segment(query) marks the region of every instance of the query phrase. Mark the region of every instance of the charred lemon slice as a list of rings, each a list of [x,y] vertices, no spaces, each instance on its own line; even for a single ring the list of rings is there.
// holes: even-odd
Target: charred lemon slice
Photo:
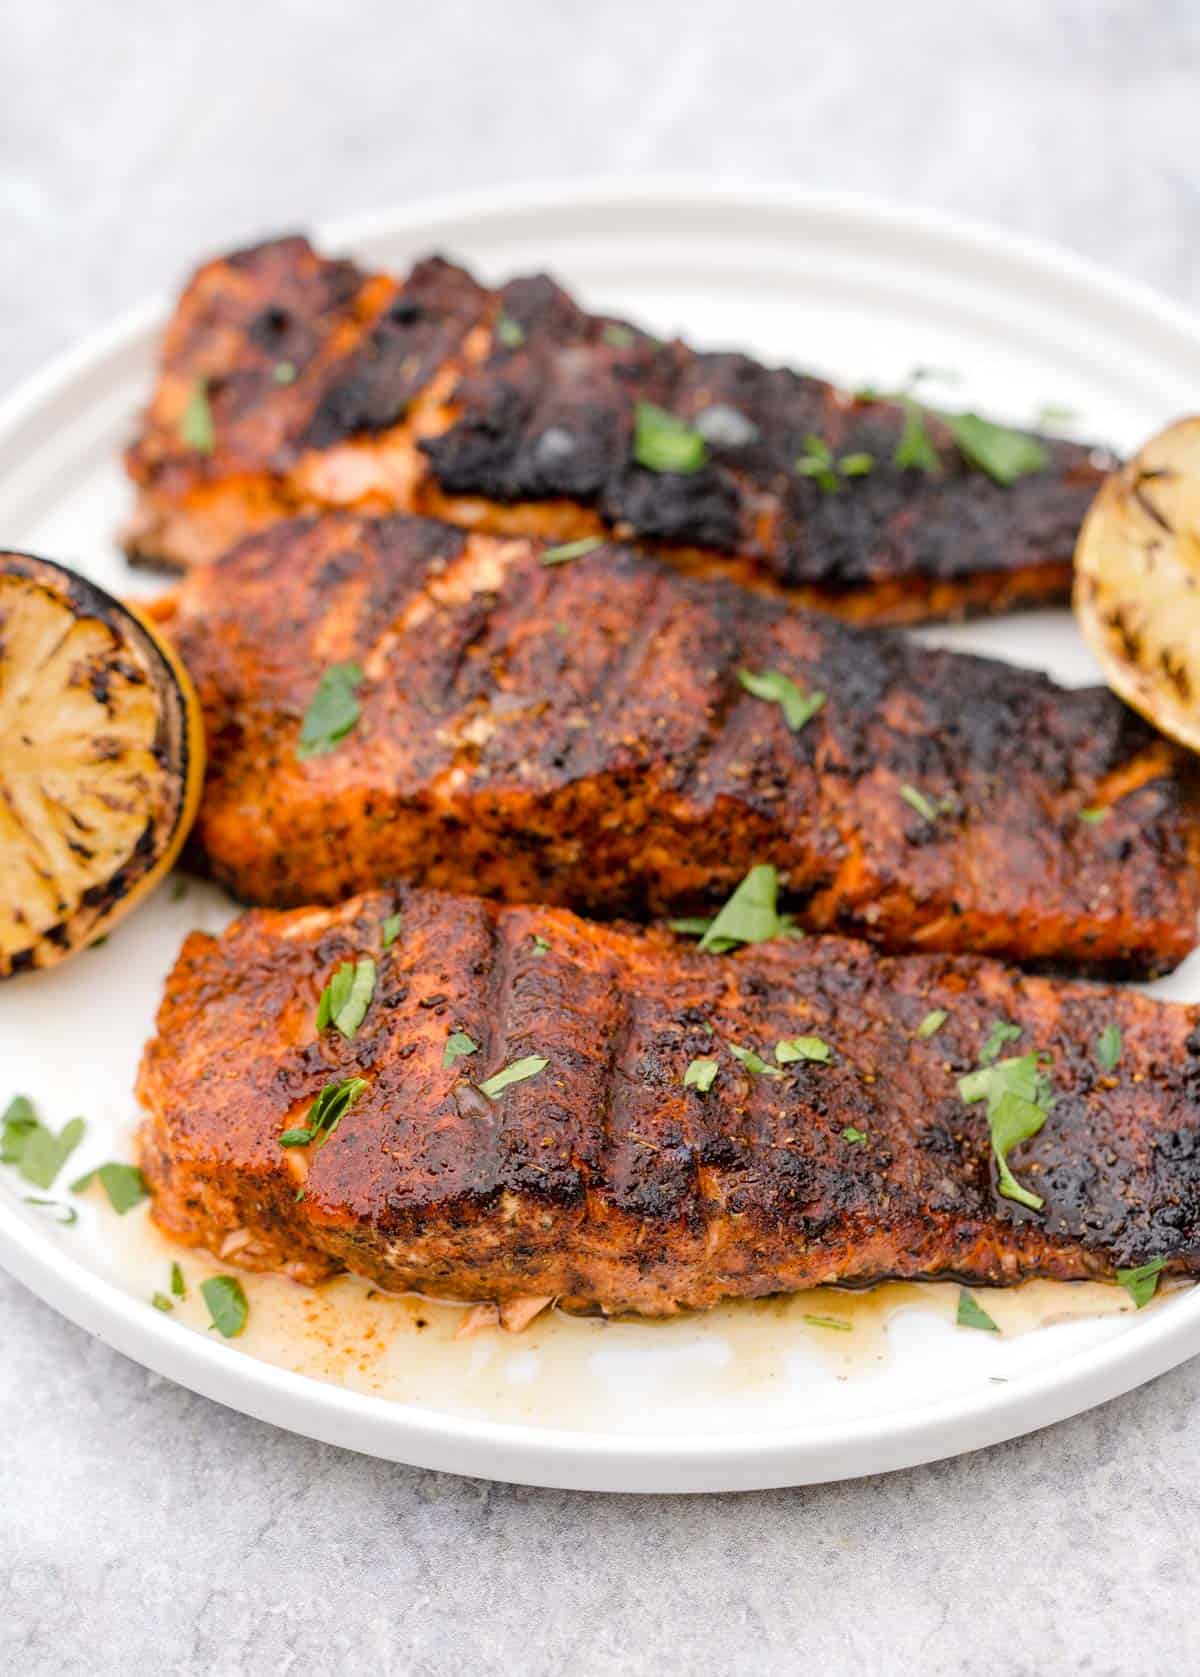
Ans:
[[[1077,619],[1113,690],[1166,734],[1200,752],[1200,417],[1178,422],[1152,438],[1132,460],[1106,480],[1087,514],[1077,546],[1074,604]]]
[[[99,936],[151,889],[175,861],[196,811],[203,772],[203,734],[196,694],[178,660],[137,613],[66,568],[32,556],[0,552],[0,978],[60,961]]]

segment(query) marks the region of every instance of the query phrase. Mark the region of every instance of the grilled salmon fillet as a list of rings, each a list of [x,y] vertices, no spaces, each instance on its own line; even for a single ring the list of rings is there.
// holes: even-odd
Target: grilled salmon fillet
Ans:
[[[638,551],[609,547],[557,564],[533,541],[471,534],[431,521],[341,514],[277,525],[187,577],[162,615],[197,685],[207,724],[210,770],[196,832],[214,875],[244,901],[275,906],[327,902],[398,880],[629,917],[712,911],[756,862],[778,866],[787,902],[807,928],[857,934],[888,947],[994,952],[1024,962],[1133,973],[1168,969],[1194,946],[1199,895],[1197,802],[1183,755],[1103,689],[1065,690],[1037,673],[915,645],[896,633],[856,629],[723,582],[689,577]],[[299,759],[301,721],[329,667],[358,666],[358,721],[326,754]],[[825,694],[822,707],[794,732],[781,705],[744,689],[743,676],[790,681],[797,697]]]
[[[919,414],[911,402],[853,397],[819,379],[761,365],[742,354],[700,352],[584,310],[546,276],[525,277],[492,291],[443,259],[422,261],[402,280],[321,256],[302,238],[289,236],[206,263],[187,286],[167,331],[159,379],[127,464],[140,498],[126,540],[131,557],[177,568],[215,557],[246,533],[282,516],[334,507],[434,514],[479,530],[567,540],[603,531],[653,541],[689,569],[716,570],[860,621],[908,621],[1066,599],[1077,528],[1112,456],[1043,437],[1043,467],[1005,486],[968,461],[942,419],[926,414],[927,470],[894,462]],[[637,404],[649,403],[702,432],[705,461],[683,460],[688,470],[652,469],[633,457]],[[829,451],[833,472],[822,470],[816,447]]]
[[[462,1299],[558,1298],[570,1307],[663,1314],[736,1296],[899,1277],[1005,1284],[1036,1275],[1079,1280],[1162,1257],[1171,1271],[1200,1268],[1200,1011],[1117,989],[1021,975],[985,958],[887,955],[842,939],[781,940],[720,957],[682,949],[666,934],[587,924],[569,913],[412,891],[366,895],[334,909],[248,913],[220,938],[193,932],[172,972],[140,1073],[141,1159],[163,1230],[249,1267],[283,1269],[308,1282],[346,1268],[387,1287]],[[1006,1056],[1040,1051],[1053,1101],[1040,1134],[1009,1152],[1008,1164],[1041,1211],[999,1195],[984,1106],[962,1101],[957,1080],[987,1058],[997,1019],[1010,1025]],[[379,966],[372,998],[355,1037],[316,1028],[318,997],[340,962],[372,957]],[[307,1145],[281,1146],[326,1086],[353,1078],[363,1087],[333,1131]],[[829,1059],[778,1064],[774,1045],[801,1035],[821,1040]],[[1118,1062],[1105,1070],[1096,1041],[1114,1026],[1122,1033]],[[706,1093],[685,1082],[693,1060],[717,1065]],[[496,1090],[498,1071],[541,1068]],[[935,1035],[919,1034],[932,1009],[946,1014]],[[475,1046],[445,1065],[451,1036]],[[732,1047],[758,1054],[762,1072],[735,1057]]]

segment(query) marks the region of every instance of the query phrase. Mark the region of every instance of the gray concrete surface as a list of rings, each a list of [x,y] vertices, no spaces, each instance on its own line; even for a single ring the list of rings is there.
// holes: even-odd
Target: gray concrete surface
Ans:
[[[354,1457],[273,1431],[164,1383],[99,1345],[0,1275],[0,1395],[7,1439],[0,1455],[0,1671],[15,1677],[143,1672],[170,1677],[329,1673],[793,1673],[1180,1674],[1200,1667],[1194,1576],[1200,1511],[1200,1362],[1122,1400],[1030,1439],[931,1468],[840,1486],[741,1497],[622,1500],[531,1491],[436,1476]],[[131,301],[172,283],[194,253],[259,231],[491,182],[665,169],[861,189],[977,214],[1048,236],[1198,304],[1200,8],[1186,0],[922,0],[811,4],[628,3],[254,4],[45,3],[11,12],[0,43],[0,384],[6,385]]]

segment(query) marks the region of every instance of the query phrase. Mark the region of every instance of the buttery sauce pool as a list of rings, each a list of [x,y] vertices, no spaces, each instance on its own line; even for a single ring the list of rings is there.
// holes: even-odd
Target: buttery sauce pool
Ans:
[[[237,1274],[249,1303],[248,1324],[229,1349],[367,1395],[502,1421],[611,1430],[670,1430],[672,1425],[707,1422],[781,1424],[803,1390],[802,1410],[833,1413],[878,1412],[890,1402],[883,1390],[872,1400],[862,1389],[898,1372],[894,1328],[940,1333],[941,1349],[931,1346],[953,1389],[972,1389],[1010,1377],[995,1360],[1013,1340],[1050,1325],[1132,1313],[1132,1301],[1116,1285],[1035,1281],[1010,1289],[977,1289],[973,1295],[997,1326],[997,1334],[955,1326],[960,1288],[951,1284],[887,1283],[865,1291],[818,1289],[786,1297],[736,1302],[664,1321],[571,1317],[549,1309],[517,1336],[493,1327],[458,1340],[466,1307],[409,1295],[386,1295],[359,1278],[344,1276],[310,1289],[282,1277],[245,1273],[202,1252],[180,1248],[159,1234],[143,1205],[124,1217],[97,1208],[98,1232],[113,1278],[136,1296],[169,1295],[172,1262],[180,1263],[187,1289],[169,1318],[183,1329],[210,1331],[200,1283],[216,1273]],[[897,1402],[927,1401],[933,1392],[899,1388]],[[905,1359],[923,1366],[928,1360],[909,1345]],[[936,1368],[923,1367],[916,1380],[936,1378]]]

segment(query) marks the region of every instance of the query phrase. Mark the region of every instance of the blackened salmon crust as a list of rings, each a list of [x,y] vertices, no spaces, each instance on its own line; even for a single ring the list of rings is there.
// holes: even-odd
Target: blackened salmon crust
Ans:
[[[776,864],[787,904],[810,930],[848,932],[892,948],[968,950],[1110,974],[1167,970],[1194,946],[1200,893],[1198,801],[1187,758],[1103,689],[1067,690],[1031,670],[919,646],[894,632],[859,630],[719,581],[687,577],[638,551],[608,547],[553,565],[536,542],[474,535],[431,521],[337,515],[276,526],[183,582],[166,621],[200,690],[211,765],[196,833],[215,875],[245,901],[277,906],[327,902],[398,879],[611,916],[684,915],[712,911],[756,862]],[[300,761],[300,721],[327,666],[357,664],[360,719],[332,751]],[[797,732],[779,704],[748,691],[742,682],[769,675],[824,703]]]
[[[908,621],[1066,599],[1078,526],[1112,456],[1072,443],[1042,437],[1046,467],[1003,486],[967,460],[939,416],[923,417],[937,459],[930,471],[893,463],[914,409],[901,401],[845,394],[821,379],[763,365],[740,353],[703,353],[580,308],[552,279],[534,275],[488,291],[460,268],[433,257],[400,281],[317,255],[305,239],[292,236],[209,262],[190,281],[168,330],[160,380],[127,463],[141,496],[128,544],[133,557],[180,566],[211,557],[273,518],[333,506],[442,515],[474,528],[566,539],[598,532],[655,542],[687,568],[713,569],[862,621]],[[701,470],[650,470],[633,457],[637,403],[648,402],[703,430],[708,457]],[[870,455],[872,468],[861,476],[798,472],[815,439],[833,461]],[[187,424],[199,384],[213,422],[212,442]]]
[[[282,1268],[309,1282],[346,1267],[390,1288],[467,1299],[559,1298],[569,1306],[659,1313],[824,1283],[862,1284],[892,1277],[1007,1284],[1032,1275],[1078,1280],[1158,1258],[1180,1273],[1200,1266],[1200,1011],[1109,988],[1020,975],[986,959],[887,956],[848,940],[777,941],[723,957],[693,953],[663,934],[592,925],[567,913],[414,892],[376,894],[329,911],[251,912],[220,938],[192,933],[170,978],[138,1086],[148,1113],[140,1150],[158,1221],[169,1234],[256,1268]],[[1041,1052],[1054,1099],[1041,1133],[1011,1151],[1010,1167],[1046,1203],[1039,1212],[999,1195],[983,1106],[962,1102],[956,1082],[978,1064],[998,1018],[1020,1032],[1005,1053]],[[315,1026],[318,995],[341,960],[376,959],[375,995],[353,1041]],[[356,1076],[365,1088],[323,1145],[280,1147],[327,1083]],[[829,1062],[777,1063],[774,1045],[803,1033],[828,1045]],[[530,1059],[545,1066],[490,1099],[478,1089],[504,1067]],[[1096,1044],[1115,1025],[1123,1043],[1115,1067],[1100,1063]],[[717,1066],[707,1093],[684,1081],[695,1059]],[[445,1065],[451,1032],[476,1045]],[[385,949],[383,921],[398,911],[402,930]],[[931,1037],[920,1023],[936,1008],[947,1016]],[[737,1060],[732,1046],[758,1054],[763,1072]]]

